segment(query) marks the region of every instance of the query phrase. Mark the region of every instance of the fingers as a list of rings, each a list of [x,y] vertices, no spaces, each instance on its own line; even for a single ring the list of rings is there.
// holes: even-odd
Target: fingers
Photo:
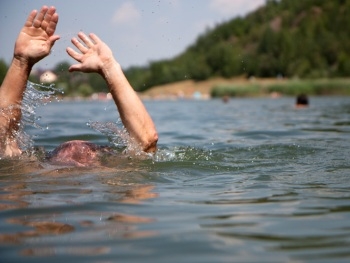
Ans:
[[[40,11],[38,15],[36,17],[33,22],[33,25],[35,28],[39,28],[41,25],[44,19],[45,15],[48,10],[48,7],[47,6],[43,6]]]
[[[56,35],[54,35],[49,38],[50,45],[50,49],[54,46],[55,42],[60,39],[60,36]]]
[[[68,70],[70,71],[68,72],[81,71],[81,65],[79,64],[75,64],[77,65],[71,65]]]
[[[66,50],[67,52],[71,57],[79,62],[81,62],[83,55],[87,53],[90,47],[91,47],[95,44],[82,32],[80,32],[79,31],[78,36],[82,41],[84,43],[81,43],[78,39],[74,37],[71,41],[72,43],[81,53],[76,52],[76,51],[69,47]]]
[[[88,52],[89,48],[93,47],[96,44],[93,42],[97,42],[100,41],[98,37],[96,35],[92,34],[88,35],[90,36],[90,38],[83,33],[84,32],[79,32],[78,35],[79,39],[75,38],[72,38],[71,42],[75,45],[82,54],[86,54]],[[78,40],[80,39],[81,41]]]
[[[39,13],[37,10],[33,10],[29,15],[25,23],[25,26],[28,27],[34,26],[34,27],[39,29],[40,28],[44,30],[49,35],[47,36],[52,36],[55,32],[59,17],[54,6],[49,7],[45,6],[43,6]]]
[[[86,36],[83,32],[79,32],[78,35],[78,36],[84,43],[87,47],[91,48],[94,44],[91,40],[91,39]]]
[[[29,15],[25,23],[26,28],[27,27],[31,27],[33,24],[33,22],[37,14],[37,10],[33,10]]]
[[[56,18],[56,25],[58,20],[58,15],[54,12],[56,11],[55,7],[51,6],[48,10],[46,14],[45,15],[44,19],[41,24],[41,28],[45,30],[46,30],[49,25],[50,24],[52,19]],[[55,18],[54,16],[55,14]]]
[[[68,47],[66,50],[69,56],[70,56],[77,61],[80,62],[82,61],[82,57],[83,55],[73,50],[72,48]]]
[[[89,36],[95,43],[99,43],[102,42],[100,38],[96,35],[94,33],[90,33]]]
[[[46,30],[46,33],[50,36],[52,36],[54,33],[55,32],[58,21],[59,16],[57,15],[59,14],[55,13],[51,16],[50,15],[50,20],[47,22],[48,24],[46,28],[43,30]]]
[[[81,50],[81,53],[85,54],[88,50],[89,49],[80,42],[79,41],[78,39],[74,38],[70,41],[79,49],[80,52]]]

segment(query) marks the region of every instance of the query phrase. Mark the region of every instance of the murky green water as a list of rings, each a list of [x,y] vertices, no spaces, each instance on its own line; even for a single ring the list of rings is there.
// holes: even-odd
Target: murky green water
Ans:
[[[158,153],[153,159],[121,158],[104,168],[60,168],[38,163],[34,160],[20,161],[0,161],[0,262],[218,262],[349,262],[350,255],[350,98],[310,98],[310,108],[297,110],[293,108],[294,98],[270,99],[233,99],[226,104],[219,100],[199,101],[145,101],[146,105],[155,121],[160,136]],[[42,115],[39,124],[49,129],[28,128],[26,132],[34,137],[35,145],[51,150],[60,143],[72,139],[90,140],[100,144],[108,144],[108,138],[85,125],[90,121],[115,121],[118,117],[112,102],[54,102],[37,109],[37,115]]]

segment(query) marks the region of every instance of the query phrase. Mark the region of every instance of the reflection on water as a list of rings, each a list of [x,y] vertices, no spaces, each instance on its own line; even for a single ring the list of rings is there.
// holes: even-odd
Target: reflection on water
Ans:
[[[0,239],[0,244],[9,244],[23,247],[19,250],[20,255],[29,256],[76,255],[96,255],[108,253],[111,248],[107,245],[98,245],[92,244],[63,247],[57,248],[57,246],[51,243],[58,236],[62,236],[61,243],[69,233],[69,239],[81,244],[86,237],[93,237],[94,242],[101,242],[107,235],[109,239],[118,238],[129,239],[150,237],[156,235],[155,231],[142,230],[138,229],[138,225],[151,223],[156,220],[150,217],[146,217],[125,213],[118,209],[118,205],[130,205],[141,204],[144,199],[157,198],[158,194],[154,191],[154,186],[135,183],[124,182],[120,184],[107,174],[90,174],[97,181],[102,180],[105,190],[101,192],[92,185],[90,181],[83,177],[81,169],[73,168],[64,168],[48,171],[41,171],[35,175],[31,174],[25,178],[13,177],[2,180],[2,187],[0,199],[2,215]],[[101,200],[100,194],[108,196],[108,205],[104,204]],[[92,203],[84,204],[84,199],[92,199]],[[35,240],[43,240],[35,246]]]
[[[349,180],[350,162],[350,100],[346,98],[310,98],[310,108],[295,110],[293,98],[275,99],[233,99],[224,104],[220,100],[204,101],[147,101],[146,105],[154,119],[160,135],[159,150],[154,156],[136,156],[123,153],[106,159],[102,167],[65,167],[48,164],[34,154],[18,160],[0,160],[0,242],[1,258],[9,262],[60,262],[77,260],[83,262],[336,262],[348,262],[350,258],[350,185]],[[114,126],[102,125],[112,121],[106,112],[114,110],[114,105],[96,102],[61,102],[47,105],[40,122],[47,122],[48,130],[29,127],[26,133],[35,135],[35,145],[49,151],[63,141],[83,138],[103,145],[113,143],[107,136]],[[100,127],[96,130],[86,126],[87,121]],[[63,104],[67,112],[60,110]]]

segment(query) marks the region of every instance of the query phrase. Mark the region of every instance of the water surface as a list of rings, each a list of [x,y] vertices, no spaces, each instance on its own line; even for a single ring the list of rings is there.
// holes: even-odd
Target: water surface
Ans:
[[[327,98],[312,97],[310,108],[296,110],[293,106],[294,98],[270,99],[231,99],[228,104],[219,100],[197,101],[184,100],[174,101],[144,101],[155,122],[160,136],[158,153],[152,158],[123,157],[105,167],[89,168],[56,167],[38,162],[34,158],[27,160],[0,160],[0,262],[160,262],[348,262],[350,258],[350,98],[331,97]],[[38,123],[43,129],[27,127],[26,132],[33,137],[35,145],[50,150],[64,141],[75,139],[89,140],[99,144],[109,144],[108,138],[86,124],[90,122],[116,122],[118,115],[112,102],[64,102],[60,101],[37,108]]]

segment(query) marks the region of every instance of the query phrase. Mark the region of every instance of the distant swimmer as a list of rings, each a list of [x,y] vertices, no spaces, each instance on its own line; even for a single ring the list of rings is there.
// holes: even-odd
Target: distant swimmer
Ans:
[[[29,75],[34,65],[49,54],[54,44],[61,37],[54,35],[59,17],[54,7],[43,6],[40,11],[34,10],[30,13],[24,26],[21,30],[15,43],[13,58],[0,89],[0,157],[16,157],[22,154],[16,134],[19,130],[22,113],[21,108],[22,101]],[[87,73],[94,72],[100,74],[106,82],[118,110],[122,122],[130,136],[140,148],[141,151],[151,153],[156,151],[158,136],[154,123],[142,102],[125,77],[120,65],[114,57],[110,48],[96,35],[92,33],[88,35],[80,31],[76,37],[72,38],[71,42],[77,48],[78,52],[69,47],[66,50],[69,55],[78,62],[69,68],[70,72],[77,71]],[[64,165],[87,166],[96,164],[100,154],[109,150],[108,147],[99,146],[89,142],[76,140],[61,144],[46,157],[51,162]]]
[[[304,108],[309,106],[309,102],[308,98],[305,94],[301,94],[296,97],[296,102],[295,104],[296,108]]]

